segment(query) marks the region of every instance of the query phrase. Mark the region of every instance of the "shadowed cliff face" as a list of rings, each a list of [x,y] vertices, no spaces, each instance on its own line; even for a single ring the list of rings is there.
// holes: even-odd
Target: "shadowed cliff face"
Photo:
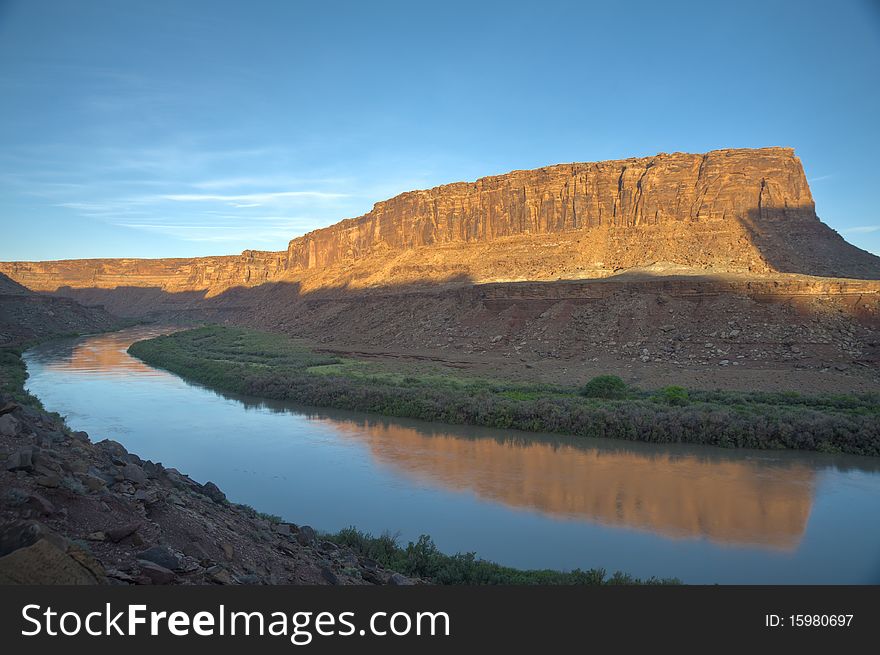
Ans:
[[[124,286],[154,288],[172,292],[204,291],[208,297],[237,286],[249,287],[276,281],[297,282],[303,290],[337,287],[359,288],[457,279],[478,282],[599,278],[627,268],[660,265],[716,272],[795,273],[822,276],[880,279],[880,258],[850,245],[818,219],[801,163],[790,148],[717,150],[703,155],[678,153],[607,162],[564,164],[405,193],[375,205],[371,212],[310,233],[291,241],[286,252],[246,251],[239,256],[145,260],[121,259],[2,263],[0,270],[30,289],[53,292],[61,287],[111,289]]]

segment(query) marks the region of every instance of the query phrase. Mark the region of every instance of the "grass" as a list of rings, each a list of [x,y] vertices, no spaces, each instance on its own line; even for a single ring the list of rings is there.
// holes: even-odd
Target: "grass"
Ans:
[[[474,553],[463,553],[448,555],[441,553],[428,535],[422,535],[416,543],[411,542],[405,547],[400,546],[396,538],[389,535],[375,537],[351,527],[334,534],[322,535],[329,541],[350,548],[362,556],[375,560],[384,567],[411,577],[426,579],[436,584],[457,585],[593,585],[680,584],[679,580],[672,578],[651,578],[644,580],[618,572],[608,577],[604,569],[576,570],[568,572],[549,570],[523,570],[504,566],[478,558]]]
[[[788,393],[704,391],[675,387],[647,391],[630,387],[614,376],[602,376],[591,381],[572,380],[571,385],[530,384],[464,377],[418,369],[388,370],[379,365],[317,353],[284,336],[239,328],[208,326],[134,343],[128,352],[149,364],[171,371],[196,382],[228,392],[314,405],[441,422],[656,443],[696,443],[730,448],[795,449],[880,456],[880,394],[805,395]]]

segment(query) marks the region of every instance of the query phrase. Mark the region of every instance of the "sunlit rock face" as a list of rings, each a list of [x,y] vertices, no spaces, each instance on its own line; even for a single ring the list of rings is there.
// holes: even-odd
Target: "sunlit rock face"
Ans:
[[[234,287],[251,287],[270,282],[292,282],[300,290],[406,285],[424,282],[475,282],[601,278],[624,269],[649,266],[703,271],[760,274],[785,273],[873,279],[880,279],[880,259],[849,244],[818,219],[801,162],[790,148],[716,150],[705,154],[676,153],[605,162],[563,164],[405,193],[375,205],[371,212],[295,238],[284,252],[245,251],[241,255],[182,259],[116,259],[1,263],[0,271],[32,290],[150,288],[176,294],[198,292],[200,298],[214,296]]]
[[[777,270],[825,275],[858,275],[859,265],[804,261],[805,252],[793,252],[785,240],[775,241],[779,231],[792,226],[844,253],[847,244],[819,222],[801,162],[788,147],[751,150],[720,150],[701,155],[678,153],[607,162],[564,164],[406,193],[376,205],[370,213],[294,239],[288,248],[290,270],[325,268],[337,262],[431,246],[487,243],[514,236],[531,240],[546,234],[577,243],[574,254],[582,271],[600,273],[662,261],[687,266],[762,272]],[[769,239],[776,252],[766,253],[759,242]],[[879,260],[872,263],[874,272],[880,272]],[[500,277],[516,271],[495,271]]]
[[[732,545],[793,549],[803,536],[812,506],[815,483],[815,470],[801,463],[769,465],[732,454],[676,454],[627,445],[612,449],[568,440],[531,441],[510,431],[508,439],[471,438],[437,429],[434,433],[377,420],[360,422],[334,422],[334,427],[367,444],[375,460],[422,482],[469,493],[519,509],[538,511],[565,519],[594,521],[602,524],[639,529],[679,538],[703,538]]]

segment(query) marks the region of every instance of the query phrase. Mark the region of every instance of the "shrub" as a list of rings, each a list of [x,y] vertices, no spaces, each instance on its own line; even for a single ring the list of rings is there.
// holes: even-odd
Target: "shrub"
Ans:
[[[626,397],[628,388],[625,382],[617,376],[611,375],[600,375],[590,380],[581,390],[581,395],[592,398],[611,399],[622,399]]]
[[[660,390],[659,395],[660,399],[670,405],[677,406],[687,405],[689,401],[688,391],[684,388],[680,386],[668,386]]]

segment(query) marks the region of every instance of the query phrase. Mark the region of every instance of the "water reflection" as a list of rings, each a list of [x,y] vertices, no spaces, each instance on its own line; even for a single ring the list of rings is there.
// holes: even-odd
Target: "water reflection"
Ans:
[[[600,566],[648,575],[677,575],[691,582],[863,582],[880,580],[880,474],[880,459],[814,453],[725,450],[707,447],[583,439],[389,418],[215,393],[147,366],[125,353],[130,343],[174,329],[141,328],[41,346],[26,354],[33,390],[51,409],[71,414],[73,426],[88,430],[94,438],[116,437],[135,452],[183,469],[202,481],[213,479],[235,499],[328,530],[354,524],[375,533],[400,530],[408,540],[428,531],[449,551],[477,549],[481,555],[519,566]]]
[[[130,375],[165,375],[128,354],[127,349],[134,341],[146,339],[176,331],[181,328],[161,327],[141,327],[123,331],[94,335],[75,341],[60,341],[43,345],[40,350],[41,364],[49,371],[96,374],[107,377]]]

